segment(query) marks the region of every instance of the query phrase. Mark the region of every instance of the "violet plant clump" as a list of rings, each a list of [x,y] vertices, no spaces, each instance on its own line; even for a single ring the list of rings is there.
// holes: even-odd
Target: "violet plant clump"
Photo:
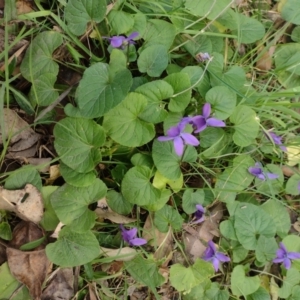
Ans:
[[[146,244],[147,242],[146,240],[142,238],[138,238],[137,235],[137,228],[134,227],[134,228],[127,230],[125,229],[123,225],[120,225],[121,233],[123,240],[129,244],[131,246],[140,246]]]
[[[249,173],[250,173],[254,176],[261,180],[266,180],[266,177],[271,180],[276,179],[280,176],[278,174],[270,173],[266,173],[264,172],[262,167],[261,167],[260,163],[255,163],[255,166],[253,167],[249,167],[248,169]]]
[[[202,258],[206,261],[212,262],[214,268],[216,272],[220,269],[219,268],[220,263],[225,262],[229,262],[230,260],[230,258],[223,253],[222,252],[218,252],[214,243],[212,242],[214,241],[209,241],[208,244],[208,246],[205,251]]]
[[[291,265],[291,261],[296,259],[300,259],[300,253],[298,252],[288,252],[285,246],[281,241],[279,244],[279,248],[276,253],[276,258],[274,259],[273,260],[274,263],[283,263],[283,264],[286,269],[290,269]]]

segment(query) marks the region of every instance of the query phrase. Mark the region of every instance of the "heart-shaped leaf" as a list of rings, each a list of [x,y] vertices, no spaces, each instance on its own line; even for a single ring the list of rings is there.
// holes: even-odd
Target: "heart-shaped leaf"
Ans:
[[[130,147],[134,147],[141,146],[147,143],[152,140],[155,135],[154,125],[145,121],[140,118],[140,114],[143,113],[147,105],[147,99],[143,95],[136,93],[130,93],[123,102],[106,114],[104,118],[103,126],[106,130],[111,138],[122,145]]]
[[[84,173],[91,172],[95,166],[101,159],[101,154],[99,147],[103,145],[105,140],[105,134],[102,127],[92,120],[77,118],[73,118],[67,117],[56,124],[54,128],[54,133],[55,139],[54,146],[61,160],[69,167],[80,173]]]

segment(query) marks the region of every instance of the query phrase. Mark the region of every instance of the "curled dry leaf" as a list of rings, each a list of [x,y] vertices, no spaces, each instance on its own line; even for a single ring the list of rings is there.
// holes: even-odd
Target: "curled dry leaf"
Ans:
[[[59,165],[52,165],[51,167],[50,165],[49,174],[49,178],[46,178],[46,183],[44,184],[48,185],[52,185],[56,179],[60,177],[61,176],[60,172]]]
[[[199,239],[198,236],[193,235],[187,232],[186,231],[183,235],[183,242],[185,246],[185,252],[192,261],[194,261],[198,258],[201,258],[206,248]]]
[[[97,204],[97,208],[95,211],[95,212],[100,219],[107,219],[115,223],[120,224],[126,224],[131,223],[136,221],[136,219],[130,218],[127,217],[119,214],[111,210],[107,203],[106,198],[102,198],[104,199],[99,200]]]
[[[61,222],[59,222],[55,229],[55,230],[50,237],[54,238],[58,238],[59,233],[63,226],[64,226],[66,225]]]
[[[3,108],[4,124],[4,133],[0,127],[0,144],[3,144],[4,140],[9,140],[11,146],[8,151],[21,151],[29,148],[33,146],[39,140],[40,136],[31,128],[27,122],[20,118],[16,112],[7,108]]]
[[[14,212],[23,220],[27,221],[31,221],[35,223],[39,223],[42,218],[44,206],[41,194],[36,187],[28,183],[23,189],[19,190],[12,190],[12,191],[4,189],[0,186],[0,209],[6,210]]]
[[[299,170],[298,168],[294,168],[289,166],[283,165],[281,168],[284,175],[288,177],[290,177],[295,174],[299,174]]]
[[[133,259],[137,254],[137,252],[135,249],[128,247],[124,247],[121,249],[112,249],[101,247],[100,248],[100,254],[103,255],[110,257],[115,257],[114,261],[129,261]]]
[[[72,268],[64,268],[62,269],[57,269],[54,273],[53,271],[53,276],[51,273],[50,279],[48,282],[46,289],[43,291],[41,299],[44,300],[67,300],[71,299],[74,295],[73,284],[74,286],[74,277]]]
[[[272,67],[273,61],[272,57],[275,51],[275,46],[271,46],[267,51],[265,48],[266,47],[262,47],[259,52],[258,54],[259,58],[257,62],[256,61],[256,66],[259,70],[264,71],[269,71]]]
[[[89,294],[85,297],[85,300],[100,300],[100,297],[99,299],[98,294],[96,284],[95,282],[91,283],[88,283],[89,290]]]
[[[33,241],[44,236],[43,231],[35,224],[31,222],[20,222],[15,228],[13,232],[13,239],[10,241],[9,246],[6,250],[8,264],[12,275],[19,281],[27,286],[31,296],[35,299],[40,299],[42,292],[42,285],[46,277],[50,263],[47,258],[43,245],[38,246],[35,251],[27,251],[27,252],[16,249],[25,244]]]

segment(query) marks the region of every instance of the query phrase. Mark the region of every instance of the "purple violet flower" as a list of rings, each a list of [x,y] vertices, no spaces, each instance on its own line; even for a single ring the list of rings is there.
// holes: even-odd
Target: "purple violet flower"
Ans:
[[[187,145],[198,146],[200,143],[198,139],[191,134],[189,133],[183,132],[187,123],[184,123],[180,122],[177,126],[171,127],[167,132],[167,136],[162,136],[158,137],[159,142],[160,141],[166,141],[173,140],[175,151],[178,156],[182,156],[182,155],[184,151],[184,146]]]
[[[214,118],[209,118],[209,117],[211,113],[211,104],[209,103],[205,103],[202,110],[203,115],[200,115],[192,117],[187,117],[182,119],[182,122],[184,122],[192,124],[195,129],[194,133],[198,133],[204,130],[207,126],[216,127],[225,127],[226,125],[224,122],[218,119]]]
[[[217,252],[215,245],[212,240],[208,242],[208,246],[206,249],[204,253],[203,260],[207,261],[211,261],[216,272],[218,271],[220,262],[229,262],[230,260],[230,258],[224,254],[220,252]]]
[[[255,163],[255,166],[253,167],[249,167],[248,169],[249,173],[250,173],[254,176],[264,181],[266,179],[266,175],[270,180],[276,179],[280,176],[278,174],[270,173],[265,173],[262,168],[260,164],[261,163]]]
[[[145,239],[141,238],[137,238],[137,228],[135,228],[135,227],[129,230],[126,230],[123,225],[120,225],[121,230],[121,234],[124,241],[126,242],[131,246],[140,246],[146,244],[147,242]]]
[[[110,38],[106,37],[102,37],[109,40],[110,40],[110,45],[114,48],[124,49],[128,44],[132,44],[136,43],[132,40],[135,38],[140,34],[137,32],[132,32],[127,38],[123,36],[114,36]]]
[[[287,148],[283,145],[282,144],[282,137],[279,136],[272,132],[268,132],[268,134],[266,134],[266,135],[268,139],[272,138],[270,139],[275,143],[273,144],[279,145],[280,149],[286,152],[287,150]]]
[[[211,58],[209,54],[207,52],[203,53],[201,52],[197,54],[196,55],[195,57],[198,62],[204,62],[210,59]]]
[[[194,216],[196,220],[191,223],[193,224],[197,224],[203,222],[205,219],[205,209],[201,204],[197,204],[196,207],[196,211],[194,215]]]
[[[297,189],[298,187],[299,194],[300,192],[300,180],[298,183]]]
[[[298,259],[300,259],[300,253],[296,252],[288,252],[286,248],[282,242],[279,243],[279,248],[276,253],[276,258],[274,259],[273,260],[274,263],[283,263],[283,264],[286,269],[290,269],[291,265],[291,260]]]

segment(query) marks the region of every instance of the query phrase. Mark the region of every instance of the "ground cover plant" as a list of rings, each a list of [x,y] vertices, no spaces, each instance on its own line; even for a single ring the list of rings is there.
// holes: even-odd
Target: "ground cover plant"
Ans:
[[[300,299],[300,233],[299,214],[300,172],[299,104],[300,82],[300,4],[298,0],[271,1],[197,0],[89,0],[27,1],[0,1],[2,12],[0,34],[0,130],[1,160],[0,215],[0,299],[245,299],[249,300],[286,299]]]

